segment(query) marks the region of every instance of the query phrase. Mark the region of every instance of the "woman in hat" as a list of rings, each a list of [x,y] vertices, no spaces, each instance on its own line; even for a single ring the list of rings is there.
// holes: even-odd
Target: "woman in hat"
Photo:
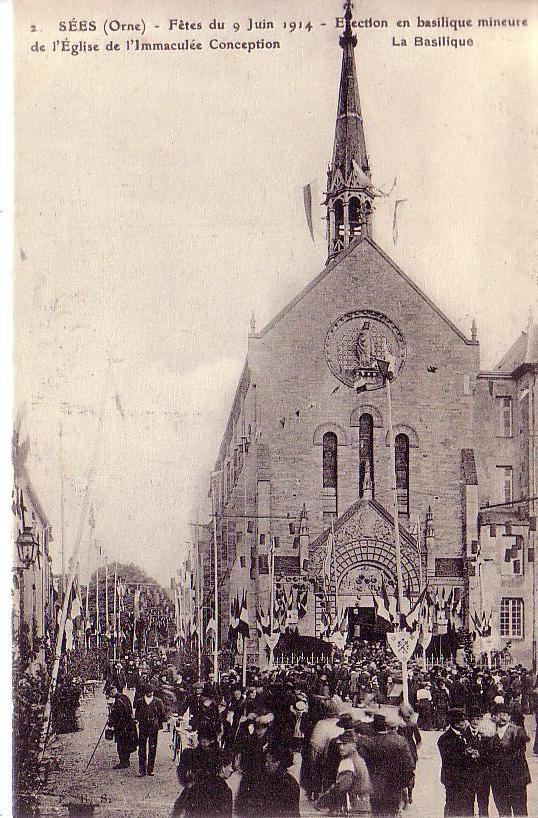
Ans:
[[[345,814],[367,816],[371,815],[370,802],[371,784],[369,774],[364,759],[358,754],[354,731],[346,730],[335,741],[340,759],[335,783],[318,798],[315,805],[317,809],[329,808],[330,814],[335,815]]]

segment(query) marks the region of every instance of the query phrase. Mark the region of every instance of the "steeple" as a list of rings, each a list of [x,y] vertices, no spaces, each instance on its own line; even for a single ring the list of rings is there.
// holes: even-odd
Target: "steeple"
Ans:
[[[370,234],[374,192],[371,184],[369,163],[366,149],[354,54],[357,38],[352,32],[352,3],[348,0],[345,4],[345,28],[339,44],[343,50],[342,65],[332,161],[328,168],[326,202],[328,213],[328,255],[330,259],[346,248],[355,237]]]

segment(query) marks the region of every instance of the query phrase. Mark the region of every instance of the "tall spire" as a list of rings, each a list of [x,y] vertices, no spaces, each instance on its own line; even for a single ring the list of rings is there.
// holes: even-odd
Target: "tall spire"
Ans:
[[[368,157],[366,149],[354,53],[358,38],[352,33],[352,3],[348,0],[344,5],[345,30],[340,37],[340,45],[343,50],[342,65],[332,161],[328,169],[327,190],[329,258],[346,248],[355,237],[370,234],[373,195]]]

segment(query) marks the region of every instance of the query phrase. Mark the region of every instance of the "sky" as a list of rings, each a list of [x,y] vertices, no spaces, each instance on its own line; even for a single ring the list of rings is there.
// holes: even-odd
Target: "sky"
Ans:
[[[95,538],[110,561],[133,561],[165,584],[175,574],[192,534],[191,523],[207,519],[208,473],[213,466],[245,355],[249,319],[253,310],[259,330],[323,268],[326,258],[322,198],[325,170],[331,155],[341,58],[335,18],[342,14],[341,3],[324,0],[185,2],[120,3],[103,0],[76,3],[76,19],[96,21],[96,32],[61,32],[59,22],[72,20],[73,5],[55,0],[19,0],[16,7],[15,70],[14,258],[13,267],[15,409],[23,412],[21,434],[30,438],[29,474],[53,527],[55,567],[60,568],[62,481],[64,500],[63,540],[67,560],[73,550],[87,484],[95,519]],[[371,0],[354,4],[356,17],[386,19],[390,28],[360,28],[356,55],[367,146],[375,185],[393,195],[378,199],[373,238],[467,335],[476,319],[483,369],[491,368],[527,325],[529,308],[537,299],[538,8],[531,0],[450,0]],[[432,19],[448,12],[453,20],[473,19],[474,27],[444,36],[474,39],[473,47],[414,47],[417,16]],[[128,38],[149,41],[198,40],[204,48],[185,52],[126,52]],[[280,50],[210,50],[210,38],[226,41],[279,40]],[[309,235],[303,208],[303,185],[316,182],[315,241]],[[100,43],[101,51],[74,55],[50,50],[68,36],[72,43]],[[479,16],[507,17],[528,22],[528,26],[477,29]],[[146,25],[146,36],[134,31],[105,35],[102,24]],[[168,31],[169,18],[202,23],[202,30]],[[275,29],[246,33],[249,17],[274,21]],[[80,555],[82,572],[87,571],[89,528],[85,521]],[[392,230],[395,199],[402,199],[396,245]],[[213,18],[225,22],[225,30],[209,31]],[[397,28],[396,19],[410,19],[410,32]],[[121,44],[121,51],[102,50],[110,39]],[[35,42],[46,47],[44,53],[30,50]],[[392,45],[405,35],[408,47]],[[291,33],[289,22],[304,22]]]

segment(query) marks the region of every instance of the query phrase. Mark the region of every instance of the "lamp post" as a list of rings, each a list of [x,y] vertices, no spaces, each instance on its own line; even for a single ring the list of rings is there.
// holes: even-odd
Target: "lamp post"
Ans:
[[[17,570],[29,569],[34,563],[36,559],[38,543],[34,535],[33,527],[24,525],[22,531],[20,531],[16,541],[18,558],[21,565]]]
[[[37,557],[39,545],[35,537],[33,527],[25,525],[23,521],[23,528],[19,533],[16,540],[18,563],[14,568],[18,576],[19,612],[19,623],[18,627],[19,635],[19,649],[22,655],[22,647],[23,627],[25,619],[25,586],[24,577],[25,571],[29,570],[34,564]]]

